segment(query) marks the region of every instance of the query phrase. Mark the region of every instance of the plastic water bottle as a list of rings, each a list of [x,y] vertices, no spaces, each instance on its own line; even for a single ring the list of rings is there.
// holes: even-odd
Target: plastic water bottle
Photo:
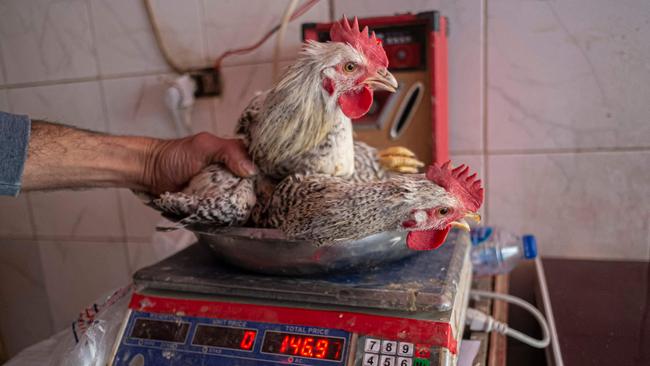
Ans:
[[[537,255],[536,238],[532,235],[524,235],[520,237],[497,227],[482,226],[472,229],[471,234],[472,245],[471,258],[473,266],[473,270],[476,275],[492,275],[506,273],[510,271],[524,260],[534,259]]]

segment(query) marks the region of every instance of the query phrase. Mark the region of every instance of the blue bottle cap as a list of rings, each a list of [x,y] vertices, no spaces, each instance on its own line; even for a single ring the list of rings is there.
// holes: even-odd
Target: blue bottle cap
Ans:
[[[522,238],[524,253],[524,258],[529,259],[533,259],[537,257],[537,249],[536,240],[534,235],[523,235]]]
[[[473,246],[477,246],[489,239],[493,232],[493,228],[488,226],[479,226],[472,228],[470,234],[470,238]]]

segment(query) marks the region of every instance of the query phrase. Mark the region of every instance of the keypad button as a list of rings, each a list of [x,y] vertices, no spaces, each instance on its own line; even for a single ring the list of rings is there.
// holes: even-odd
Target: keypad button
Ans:
[[[363,359],[363,366],[380,366],[379,361],[379,356],[376,354],[365,353]]]
[[[382,343],[381,352],[382,354],[395,355],[397,346],[397,342],[395,341],[391,341],[384,340]]]
[[[375,353],[379,353],[381,348],[381,341],[378,339],[370,338],[366,338],[365,343],[364,351],[366,352]]]
[[[395,366],[412,366],[412,360],[411,358],[399,357],[397,359],[397,365]]]
[[[393,356],[382,355],[381,358],[380,365],[378,366],[395,366],[395,357]]]
[[[397,353],[400,356],[409,356],[409,357],[413,355],[414,347],[412,343],[404,342],[400,342],[398,346]]]

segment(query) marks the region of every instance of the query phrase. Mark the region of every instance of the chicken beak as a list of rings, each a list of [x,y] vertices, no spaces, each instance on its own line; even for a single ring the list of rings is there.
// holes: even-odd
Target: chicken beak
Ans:
[[[468,218],[474,221],[478,224],[481,222],[481,218],[480,214],[476,213],[467,213],[465,216],[465,218]]]
[[[365,83],[375,90],[386,90],[390,92],[395,92],[398,87],[398,83],[394,76],[386,69],[385,68],[377,70],[376,74],[366,79]]]
[[[462,219],[460,220],[451,222],[451,227],[464,230],[469,232],[471,230],[469,224],[465,221]]]

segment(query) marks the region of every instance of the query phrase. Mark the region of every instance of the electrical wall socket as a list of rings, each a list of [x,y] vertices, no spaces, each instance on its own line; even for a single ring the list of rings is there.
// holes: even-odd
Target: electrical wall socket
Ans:
[[[212,67],[190,71],[190,75],[195,82],[196,86],[196,89],[194,94],[195,98],[213,97],[221,95],[222,88],[220,70]]]

